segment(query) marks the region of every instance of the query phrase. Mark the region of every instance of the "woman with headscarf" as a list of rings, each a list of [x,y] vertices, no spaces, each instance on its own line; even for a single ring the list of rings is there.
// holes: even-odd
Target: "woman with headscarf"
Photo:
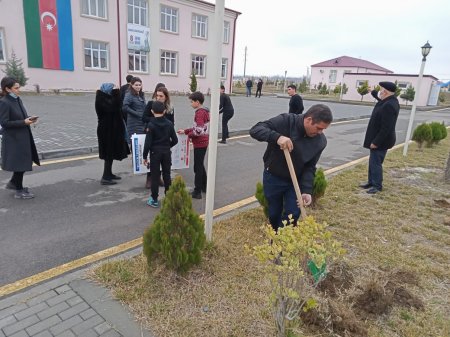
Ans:
[[[103,83],[100,88],[96,93],[95,105],[98,121],[97,133],[99,149],[99,158],[104,160],[104,168],[101,180],[101,185],[112,185],[117,183],[116,181],[122,178],[112,173],[112,168],[113,160],[121,160],[127,157],[130,152],[125,137],[125,125],[121,111],[121,103],[120,90],[115,87],[113,83]]]
[[[36,123],[38,116],[29,117],[25,108],[20,98],[20,85],[13,77],[5,77],[1,80],[0,121],[2,137],[1,152],[1,167],[3,170],[13,172],[13,176],[6,186],[7,189],[15,190],[15,199],[29,199],[34,198],[34,194],[29,191],[27,187],[23,187],[23,176],[26,171],[32,171],[32,163],[40,164],[37,151],[30,127],[32,124]]]

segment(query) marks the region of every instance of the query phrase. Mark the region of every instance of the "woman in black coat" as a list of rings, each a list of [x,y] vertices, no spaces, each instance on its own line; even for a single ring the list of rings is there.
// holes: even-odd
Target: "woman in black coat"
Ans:
[[[121,103],[120,90],[115,88],[113,83],[104,83],[96,93],[95,105],[98,121],[97,133],[99,149],[99,158],[104,160],[104,169],[101,181],[101,185],[111,185],[116,184],[116,180],[122,179],[120,177],[112,173],[112,168],[113,160],[121,160],[127,157],[130,152],[125,137],[125,125],[121,111]]]
[[[122,107],[123,112],[127,114],[127,131],[130,138],[133,134],[144,134],[144,125],[142,121],[142,117],[144,112],[145,106],[145,99],[139,94],[142,90],[142,83],[141,79],[137,77],[133,77],[130,83],[130,86],[128,90],[125,95]],[[128,143],[131,144],[131,139],[128,139]]]
[[[3,170],[13,172],[13,176],[6,186],[7,189],[15,190],[15,198],[20,199],[30,199],[35,196],[25,187],[23,187],[23,176],[26,171],[32,171],[32,163],[40,164],[37,151],[31,131],[30,126],[38,121],[36,116],[29,117],[23,104],[19,96],[20,92],[20,85],[13,77],[4,77],[1,81],[0,118],[0,124],[2,128],[0,131],[2,135],[1,154],[2,159],[1,166]]]

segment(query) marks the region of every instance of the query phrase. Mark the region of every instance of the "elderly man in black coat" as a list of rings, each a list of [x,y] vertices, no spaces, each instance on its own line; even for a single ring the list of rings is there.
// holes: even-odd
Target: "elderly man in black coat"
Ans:
[[[1,154],[2,159],[1,166],[2,170],[13,172],[13,176],[6,186],[7,189],[15,190],[15,198],[20,199],[30,199],[35,196],[25,187],[23,187],[23,177],[25,172],[32,171],[32,163],[40,164],[37,151],[33,137],[29,126],[37,121],[37,116],[29,117],[25,108],[20,98],[20,85],[14,78],[8,77],[4,77],[1,81],[1,90],[2,88],[0,103],[0,124],[2,128],[0,131],[2,135]]]
[[[367,190],[368,194],[376,194],[382,190],[383,174],[382,165],[388,149],[392,148],[395,144],[396,140],[395,128],[400,108],[398,100],[395,95],[397,87],[395,83],[389,82],[380,82],[381,91],[372,90],[371,94],[378,100],[373,110],[367,129],[363,146],[370,149],[368,176],[368,182],[359,186]]]
[[[104,83],[96,93],[95,108],[98,118],[98,122],[97,133],[99,149],[99,158],[104,160],[104,169],[101,181],[101,185],[115,185],[117,180],[122,178],[112,173],[112,168],[113,160],[121,160],[127,157],[130,152],[128,146],[125,135],[125,124],[121,112],[121,99],[119,89],[114,88],[114,84],[110,83]]]

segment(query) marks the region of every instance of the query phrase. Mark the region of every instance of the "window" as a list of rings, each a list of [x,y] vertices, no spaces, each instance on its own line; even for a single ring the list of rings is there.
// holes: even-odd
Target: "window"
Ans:
[[[221,71],[221,78],[225,78],[227,77],[228,63],[228,59],[226,58],[222,58]]]
[[[161,30],[176,33],[178,32],[178,9],[162,5],[161,8],[161,19],[160,28]]]
[[[96,17],[105,19],[107,18],[106,1],[107,0],[82,0],[81,4],[82,8],[82,15]]]
[[[407,89],[407,87],[411,84],[408,82],[398,82],[397,85],[397,87],[401,89],[403,91]]]
[[[178,56],[176,52],[167,51],[163,51],[161,52],[161,56],[160,63],[161,61],[160,73],[163,74],[167,74],[176,75],[177,73],[177,56]]]
[[[140,51],[130,50],[129,50],[128,54],[129,58],[129,69],[130,71],[139,72],[147,72],[148,66],[147,67],[148,61],[148,53]]]
[[[192,64],[191,68],[195,73],[196,75],[200,77],[204,77],[205,75],[205,71],[206,63],[205,65],[206,57],[207,56],[193,55],[192,56]]]
[[[329,83],[335,83],[336,81],[337,74],[337,70],[330,70],[329,79]]]
[[[6,53],[4,41],[4,36],[3,31],[0,27],[0,62],[2,62],[6,61]]]
[[[108,70],[109,65],[108,64],[108,44],[103,42],[84,40],[84,48],[85,68],[92,69],[104,70]]]
[[[147,1],[145,0],[128,0],[128,23],[136,24],[144,26],[147,26]]]
[[[224,26],[223,39],[223,43],[229,43],[230,27],[230,22],[226,21],[224,21]]]
[[[356,83],[356,87],[359,87],[363,85],[369,81],[366,80],[357,80]]]
[[[207,39],[207,25],[208,19],[206,16],[195,14],[193,14],[192,19],[192,36],[195,37]]]

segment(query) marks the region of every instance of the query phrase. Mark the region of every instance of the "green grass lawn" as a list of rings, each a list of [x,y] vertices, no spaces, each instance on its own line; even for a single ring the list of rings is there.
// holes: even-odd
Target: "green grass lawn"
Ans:
[[[327,191],[316,209],[308,211],[317,221],[328,223],[330,229],[347,250],[344,261],[332,270],[317,294],[321,304],[318,309],[302,316],[302,323],[293,326],[290,336],[368,336],[373,337],[394,336],[417,337],[430,336],[439,337],[450,336],[450,208],[445,208],[446,200],[450,201],[450,185],[444,183],[443,175],[450,148],[450,138],[436,146],[419,151],[414,143],[410,146],[407,159],[403,157],[400,149],[388,153],[384,167],[384,191],[372,197],[356,186],[366,178],[368,165],[362,164],[330,177]],[[239,214],[214,224],[213,243],[206,250],[201,265],[183,276],[179,276],[157,263],[149,271],[144,256],[139,256],[125,260],[104,263],[91,271],[90,277],[110,288],[117,299],[128,305],[136,318],[150,328],[156,336],[275,336],[275,331],[269,303],[270,284],[262,266],[246,252],[244,245],[256,246],[264,241],[261,226],[267,222],[260,207]]]

